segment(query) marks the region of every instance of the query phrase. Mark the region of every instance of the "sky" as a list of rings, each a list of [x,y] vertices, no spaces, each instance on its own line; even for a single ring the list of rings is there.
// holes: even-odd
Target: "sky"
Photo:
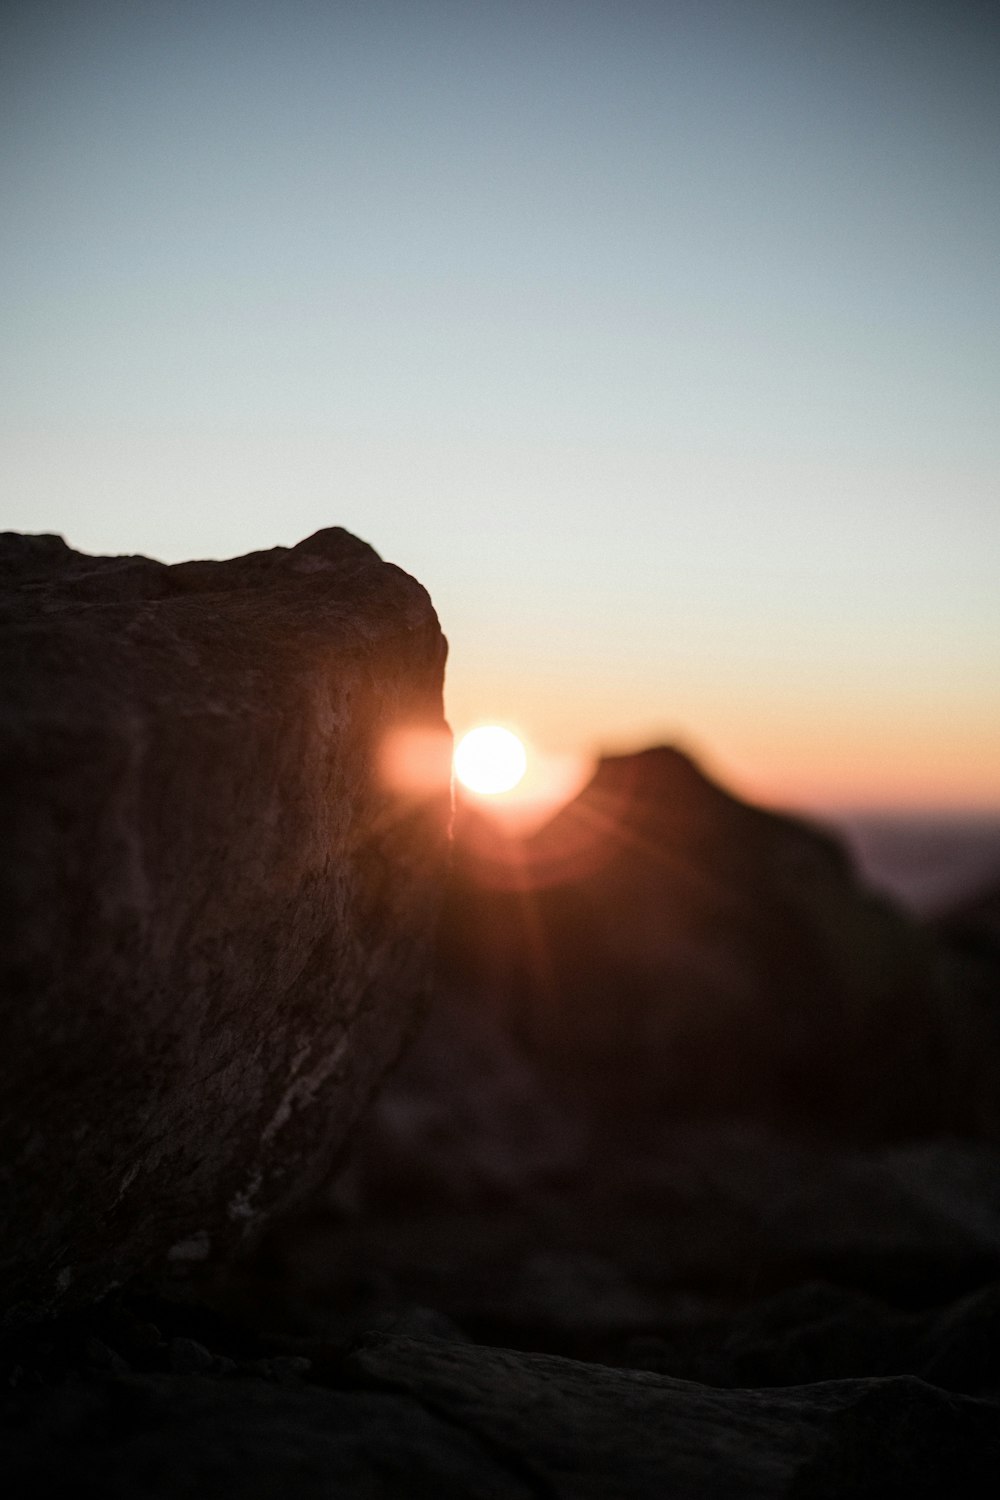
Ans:
[[[1000,11],[994,4],[765,0],[592,4],[585,0],[223,3],[45,3],[6,4],[0,26],[0,528],[59,532],[84,552],[143,553],[170,561],[292,544],[325,525],[345,525],[428,586],[451,646],[446,708],[456,729],[492,720],[518,728],[541,754],[579,756],[679,741],[740,791],[795,806],[1000,810]]]

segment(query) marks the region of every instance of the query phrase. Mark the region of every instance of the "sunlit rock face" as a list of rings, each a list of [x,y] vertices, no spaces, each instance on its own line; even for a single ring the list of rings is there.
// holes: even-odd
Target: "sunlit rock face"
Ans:
[[[59,1293],[96,1290],[138,1268],[184,1266],[224,1252],[324,1176],[369,1097],[412,1029],[425,991],[448,841],[450,740],[441,710],[445,641],[424,588],[345,531],[331,528],[292,548],[169,567],[141,558],[86,558],[53,537],[5,536],[0,551],[4,837],[2,899],[8,934],[3,961],[2,1063],[3,1295],[45,1304]],[[439,740],[441,773],[409,788],[382,775],[384,741],[401,731]]]
[[[543,1066],[553,1091],[602,1110],[609,1127],[644,1110],[662,1117],[732,1113],[874,1137],[995,1128],[996,1035],[991,1015],[953,992],[935,939],[860,885],[840,844],[816,827],[742,802],[713,782],[677,749],[659,748],[602,761],[592,782],[545,827],[524,841],[507,837],[487,818],[467,815],[456,831],[456,861],[442,944],[442,971],[450,985],[503,1024],[524,1055]]]

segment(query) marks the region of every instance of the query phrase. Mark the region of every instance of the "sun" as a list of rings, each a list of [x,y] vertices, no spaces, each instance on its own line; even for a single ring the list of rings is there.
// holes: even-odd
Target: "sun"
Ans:
[[[469,790],[481,795],[493,795],[509,791],[521,781],[527,766],[526,750],[520,739],[510,730],[493,724],[471,730],[460,741],[455,751],[454,762],[455,772],[460,782]]]

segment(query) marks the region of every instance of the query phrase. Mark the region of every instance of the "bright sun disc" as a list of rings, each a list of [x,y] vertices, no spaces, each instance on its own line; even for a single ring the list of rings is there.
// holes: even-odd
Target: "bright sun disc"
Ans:
[[[507,729],[497,726],[484,726],[468,732],[457,745],[454,759],[455,773],[463,785],[470,790],[481,795],[492,795],[508,791],[518,784],[525,773],[527,758],[524,746],[518,737]]]

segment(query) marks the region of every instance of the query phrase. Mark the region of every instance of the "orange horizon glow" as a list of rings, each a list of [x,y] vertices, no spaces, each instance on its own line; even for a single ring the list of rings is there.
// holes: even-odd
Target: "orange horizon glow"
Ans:
[[[821,816],[880,814],[921,817],[1000,818],[1000,753],[989,737],[964,736],[941,725],[895,726],[861,721],[842,722],[837,733],[819,719],[794,726],[788,721],[730,726],[726,737],[693,736],[654,722],[631,733],[583,740],[584,748],[567,747],[568,736],[534,737],[522,729],[529,715],[504,718],[526,747],[524,776],[511,789],[482,796],[454,779],[455,800],[521,833],[543,824],[587,785],[600,757],[632,754],[658,744],[673,744],[692,756],[704,773],[738,796],[760,805]],[[453,739],[449,730],[397,732],[383,749],[383,769],[388,783],[413,795],[445,793],[452,780]],[[455,743],[484,720],[455,716]]]
[[[1000,817],[1000,787],[995,769],[985,752],[970,755],[968,768],[937,757],[934,742],[902,743],[895,756],[884,740],[879,750],[868,742],[868,735],[845,735],[839,744],[801,744],[801,755],[794,740],[761,753],[756,744],[721,756],[706,741],[675,732],[656,730],[578,750],[543,750],[529,740],[528,766],[523,780],[511,791],[482,799],[460,787],[458,793],[506,823],[539,824],[582,790],[602,757],[634,754],[660,744],[673,744],[689,755],[707,775],[734,794],[760,805],[821,814],[880,813],[921,816]]]
[[[667,681],[655,694],[642,677],[621,672],[609,686],[586,681],[570,669],[562,680],[516,680],[512,669],[491,661],[478,684],[450,678],[447,711],[456,727],[475,723],[485,696],[501,722],[512,722],[535,754],[549,762],[578,768],[567,778],[580,787],[599,757],[633,753],[662,743],[687,751],[708,775],[747,800],[809,811],[884,812],[990,817],[1000,815],[1000,692],[993,700],[958,682],[946,702],[924,696],[921,683],[886,682],[884,690],[848,691],[845,683],[739,682],[731,675],[723,692],[709,679]],[[558,787],[544,793],[558,799]]]

